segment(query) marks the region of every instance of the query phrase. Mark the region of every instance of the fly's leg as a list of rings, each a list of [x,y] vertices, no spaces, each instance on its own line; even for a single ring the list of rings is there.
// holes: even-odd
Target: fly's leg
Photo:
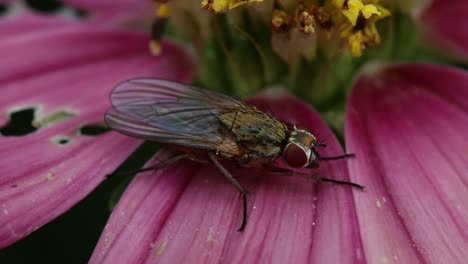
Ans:
[[[353,157],[355,157],[355,154],[351,153],[347,153],[343,155],[327,157],[323,157],[319,155],[318,151],[316,149],[312,148],[311,150],[312,150],[316,157],[316,160],[315,160],[308,165],[307,168],[315,168],[319,167],[318,161],[322,161],[337,160]]]
[[[342,155],[338,156],[328,157],[323,157],[319,156],[318,159],[319,160],[325,160],[323,161],[330,160],[336,160],[348,158],[353,157],[355,157],[355,154],[351,153]]]
[[[353,182],[336,180],[334,179],[322,177],[315,174],[309,174],[305,173],[297,172],[290,170],[278,168],[272,168],[275,169],[270,171],[270,172],[275,174],[291,176],[300,176],[317,181],[330,182],[337,184],[346,185],[348,185],[363,190],[365,187],[359,184]]]
[[[211,160],[213,163],[234,186],[240,193],[247,195],[248,193],[248,191],[242,186],[240,184],[227,169],[225,169],[222,165],[216,158],[213,154],[209,154],[209,156]]]
[[[247,194],[243,193],[241,193],[243,201],[243,214],[242,221],[241,225],[237,231],[240,232],[242,232],[245,228],[247,221]]]
[[[314,178],[315,179],[319,181],[330,182],[343,185],[348,185],[354,187],[355,187],[361,190],[365,189],[365,186],[352,182],[347,181],[343,181],[327,178],[325,178],[315,175]]]
[[[112,174],[113,176],[120,175],[118,176],[132,175],[134,174],[148,171],[161,169],[167,167],[180,160],[185,159],[190,159],[190,155],[186,154],[181,154],[170,158],[155,165],[148,167],[132,171],[128,171],[120,173],[116,173]]]
[[[190,155],[186,154],[182,154],[175,156],[159,163],[155,165],[145,168],[140,169],[137,171],[138,173],[152,170],[156,170],[161,169],[167,167],[180,160],[185,159],[189,159],[190,157]]]
[[[315,148],[310,149],[312,150],[317,158],[318,161],[322,160],[326,161],[327,160],[336,160],[348,158],[353,157],[355,157],[355,154],[353,153],[347,153],[343,155],[328,157],[322,157]]]
[[[229,171],[222,166],[222,165],[216,158],[213,154],[209,154],[209,156],[214,165],[219,169],[222,173],[234,186],[241,194],[243,199],[243,213],[242,222],[240,228],[239,227],[238,232],[242,232],[245,228],[247,220],[247,198],[248,192],[233,176]]]

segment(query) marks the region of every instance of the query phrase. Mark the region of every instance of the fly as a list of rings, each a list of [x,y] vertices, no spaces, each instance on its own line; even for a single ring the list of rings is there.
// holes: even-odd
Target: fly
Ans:
[[[276,173],[303,176],[319,181],[325,181],[353,186],[361,189],[365,187],[355,183],[316,176],[284,169],[273,168],[272,161],[281,157],[292,168],[315,168],[319,166],[318,161],[342,159],[353,156],[353,153],[334,157],[321,157],[315,147],[326,147],[311,132],[283,122],[241,101],[219,93],[167,80],[146,78],[128,80],[115,87],[110,96],[112,106],[105,115],[105,121],[112,129],[129,136],[166,144],[178,154],[173,157],[154,166],[139,170],[139,172],[162,168],[182,159],[188,159],[200,162],[208,162],[216,166],[219,170],[243,196],[243,214],[242,223],[238,231],[245,229],[247,214],[247,198],[248,192],[222,164],[221,160],[230,160],[243,167],[252,167],[260,164]]]

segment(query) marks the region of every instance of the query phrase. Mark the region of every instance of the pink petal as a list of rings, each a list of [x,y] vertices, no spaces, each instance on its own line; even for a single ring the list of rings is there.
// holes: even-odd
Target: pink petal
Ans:
[[[249,212],[248,222],[244,233],[237,232],[241,219],[241,199],[237,192],[214,166],[183,161],[178,164],[159,171],[138,175],[129,186],[114,211],[100,239],[90,262],[95,263],[139,263],[143,262],[174,263],[194,262],[203,263],[301,263],[326,263],[361,262],[362,249],[358,233],[351,188],[325,183],[315,183],[303,178],[269,175],[262,170],[229,168],[251,193],[248,200]],[[261,108],[270,110],[282,119],[307,126],[321,139],[332,134],[330,130],[314,111],[306,104],[282,91],[271,91],[248,101]],[[321,175],[336,179],[348,179],[344,161],[337,161],[322,166]],[[327,149],[320,150],[323,155],[337,155],[343,152],[336,139],[330,136]],[[164,160],[163,154],[158,157]]]
[[[144,28],[149,26],[154,14],[154,7],[152,1],[90,1],[68,0],[63,3],[67,12],[63,12],[43,13],[37,11],[31,10],[26,7],[16,7],[10,6],[12,11],[0,17],[0,33],[5,36],[11,36],[15,34],[29,32],[40,34],[42,30],[49,31],[66,28],[66,29],[82,27],[95,30],[98,29],[105,29],[119,27]],[[80,18],[68,13],[72,12],[69,10],[83,10],[87,12],[87,16]]]
[[[35,121],[40,121],[46,117],[62,111],[73,113],[74,117],[40,128],[36,132],[23,136],[0,136],[0,145],[2,156],[0,160],[0,247],[4,247],[20,239],[66,211],[90,192],[110,173],[139,145],[140,141],[129,138],[113,132],[94,137],[79,134],[79,129],[82,125],[102,123],[105,110],[109,108],[108,94],[115,84],[132,77],[151,76],[186,81],[190,78],[192,71],[192,63],[179,47],[166,43],[164,53],[157,57],[149,55],[147,44],[148,39],[140,34],[120,32],[100,32],[72,31],[65,33],[51,33],[40,36],[28,35],[0,43],[0,73],[0,87],[2,96],[0,98],[0,127],[8,123],[8,113],[20,109],[32,107],[36,110]],[[69,144],[61,145],[56,142],[61,138],[69,139]]]
[[[468,223],[467,191],[468,177],[468,100],[468,72],[450,67],[425,64],[409,64],[387,67],[375,72],[362,75],[355,85],[347,111],[346,130],[346,145],[350,152],[355,152],[358,158],[348,161],[351,179],[368,187],[365,193],[355,193],[355,197],[361,235],[364,246],[364,256],[368,263],[393,262],[410,263],[464,263],[468,257],[468,235],[466,227]]]
[[[57,29],[66,27],[68,31],[72,27],[84,26],[84,24],[74,19],[66,18],[61,16],[55,15],[42,15],[38,13],[25,10],[23,10],[18,13],[5,16],[0,18],[0,34],[3,36],[9,36],[10,38],[14,35],[26,33],[31,32],[29,33],[43,34],[42,30],[49,31],[56,31]]]
[[[458,55],[462,57],[461,60],[468,60],[468,2],[465,0],[452,0],[448,1],[444,0],[431,0],[420,14],[418,14],[423,30],[431,43],[438,45],[448,53]]]
[[[13,3],[15,0],[0,0],[0,4],[5,5]]]
[[[105,23],[126,22],[149,21],[154,15],[154,6],[153,1],[147,0],[140,1],[128,0],[101,0],[97,1],[91,0],[63,0],[63,2],[79,9],[85,10],[90,12],[90,18],[96,22]]]
[[[98,1],[90,0],[61,0],[65,3],[79,7],[89,9],[100,9],[117,8],[121,8],[123,11],[125,8],[129,11],[134,9],[138,9],[142,10],[152,6],[152,1],[145,1],[123,0],[102,0]]]

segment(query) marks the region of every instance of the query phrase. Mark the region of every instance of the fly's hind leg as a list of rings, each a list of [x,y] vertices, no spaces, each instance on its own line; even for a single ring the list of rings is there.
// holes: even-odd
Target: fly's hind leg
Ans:
[[[214,165],[219,169],[222,173],[234,186],[237,190],[241,193],[243,201],[243,214],[241,226],[239,227],[238,231],[241,232],[245,229],[246,224],[247,220],[247,198],[248,192],[233,176],[227,169],[222,166],[222,165],[216,158],[213,154],[209,154],[209,156]]]
[[[185,159],[190,159],[190,155],[186,154],[180,154],[160,162],[159,163],[152,166],[132,171],[128,171],[120,173],[115,173],[111,175],[115,175],[113,176],[120,175],[118,176],[132,175],[134,174],[148,171],[161,169],[167,167],[180,160]]]
[[[186,154],[181,154],[170,158],[152,166],[144,168],[138,170],[138,172],[143,172],[152,170],[156,170],[161,169],[167,167],[180,160],[185,159],[190,159],[190,155]]]

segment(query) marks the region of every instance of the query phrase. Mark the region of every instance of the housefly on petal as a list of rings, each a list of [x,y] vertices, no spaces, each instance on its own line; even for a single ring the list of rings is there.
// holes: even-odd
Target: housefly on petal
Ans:
[[[140,170],[141,171],[160,168],[181,159],[189,159],[200,162],[209,162],[216,166],[220,171],[242,195],[244,203],[243,220],[239,232],[244,229],[246,222],[246,197],[248,192],[221,163],[222,160],[230,160],[243,167],[252,167],[261,164],[266,168],[272,165],[272,161],[281,158],[292,168],[318,167],[318,161],[339,159],[353,156],[349,154],[333,157],[321,157],[315,148],[325,145],[318,141],[311,132],[283,122],[241,101],[219,93],[171,81],[159,79],[132,79],[119,84],[112,92],[110,98],[113,106],[105,115],[105,121],[112,129],[129,136],[166,144],[179,154],[153,167]],[[270,168],[273,172],[284,174],[305,176],[320,181],[326,181],[354,186],[362,189],[363,186],[350,182],[340,181],[282,169]]]

